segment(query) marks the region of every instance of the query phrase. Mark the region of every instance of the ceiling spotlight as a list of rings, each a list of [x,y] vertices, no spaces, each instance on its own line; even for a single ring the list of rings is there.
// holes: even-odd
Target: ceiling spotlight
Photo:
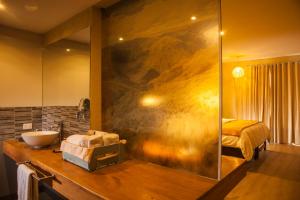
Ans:
[[[123,37],[119,37],[118,39],[119,41],[123,41],[125,39]]]
[[[68,47],[66,50],[66,52],[70,52],[71,51]]]
[[[25,10],[31,12],[37,11],[39,8],[37,1],[38,3],[38,0],[26,0],[26,3],[24,5]]]
[[[190,20],[193,21],[194,21],[198,18],[195,16],[191,16]]]

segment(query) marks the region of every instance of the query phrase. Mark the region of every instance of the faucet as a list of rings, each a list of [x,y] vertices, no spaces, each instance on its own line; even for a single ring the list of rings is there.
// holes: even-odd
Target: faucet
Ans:
[[[61,121],[59,121],[58,124],[59,138],[59,143],[61,143],[64,138],[63,129],[63,122],[64,124],[63,120]]]
[[[61,144],[61,143],[64,138],[63,129],[63,125],[64,121],[62,120],[58,122],[58,127],[57,131],[59,132],[59,144]],[[61,150],[57,149],[54,148],[52,151],[54,153],[61,153]]]

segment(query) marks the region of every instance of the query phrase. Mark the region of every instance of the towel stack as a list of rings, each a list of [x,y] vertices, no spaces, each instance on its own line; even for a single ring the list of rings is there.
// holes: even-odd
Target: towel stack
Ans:
[[[105,146],[115,144],[119,142],[119,136],[118,134],[102,132],[100,131],[94,131],[96,132],[92,135],[89,134],[85,135],[75,135],[69,136],[66,140],[67,142],[81,147],[90,148],[101,146]]]
[[[108,145],[117,144],[120,142],[119,137],[119,135],[114,133],[109,133],[100,131],[96,131],[90,130],[87,134],[83,135],[77,135],[79,134],[69,136],[67,139],[62,142],[61,147],[60,146],[61,151],[68,153],[77,157],[85,161],[89,162],[93,153],[95,147],[108,146]]]

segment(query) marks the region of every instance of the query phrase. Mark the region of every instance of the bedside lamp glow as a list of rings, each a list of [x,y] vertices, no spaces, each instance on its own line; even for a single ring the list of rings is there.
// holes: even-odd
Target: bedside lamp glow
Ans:
[[[242,67],[238,66],[236,66],[232,71],[232,76],[235,78],[240,78],[244,76],[244,69]]]

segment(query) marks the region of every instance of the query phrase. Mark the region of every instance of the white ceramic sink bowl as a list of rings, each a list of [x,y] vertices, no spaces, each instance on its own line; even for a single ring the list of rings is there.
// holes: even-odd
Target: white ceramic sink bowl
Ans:
[[[25,142],[26,143],[34,148],[40,148],[45,147],[51,145],[58,136],[59,134],[59,132],[55,131],[37,131],[33,132],[26,132],[21,134],[22,137]]]

